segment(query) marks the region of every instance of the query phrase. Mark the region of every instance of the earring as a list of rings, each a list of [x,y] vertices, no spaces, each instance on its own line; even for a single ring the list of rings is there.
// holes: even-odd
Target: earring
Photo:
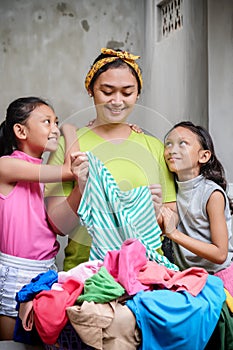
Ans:
[[[92,98],[92,94],[91,93],[88,94],[90,98],[91,96]]]

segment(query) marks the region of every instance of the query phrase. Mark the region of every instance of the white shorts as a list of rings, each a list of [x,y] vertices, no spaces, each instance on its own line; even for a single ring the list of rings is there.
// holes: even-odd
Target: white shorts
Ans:
[[[49,270],[53,270],[57,271],[57,268],[55,264],[55,258],[47,260],[33,260],[11,256],[0,252],[0,315],[15,317],[17,316],[18,312],[16,308],[17,303],[15,299],[17,292],[21,290],[23,286],[30,283],[32,279],[41,273],[46,272]]]

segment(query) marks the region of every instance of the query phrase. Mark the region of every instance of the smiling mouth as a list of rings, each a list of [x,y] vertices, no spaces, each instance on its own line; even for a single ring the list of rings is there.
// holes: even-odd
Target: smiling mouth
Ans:
[[[59,140],[55,137],[50,137],[48,138],[49,142],[51,140],[55,141]]]
[[[109,111],[114,114],[119,114],[124,110],[122,109],[115,109],[109,108]]]
[[[169,159],[168,157],[168,161],[174,162],[175,161],[179,160],[179,158],[170,157]]]
[[[112,113],[116,113],[117,114],[123,112],[126,108],[127,107],[115,108],[108,105],[105,107]]]

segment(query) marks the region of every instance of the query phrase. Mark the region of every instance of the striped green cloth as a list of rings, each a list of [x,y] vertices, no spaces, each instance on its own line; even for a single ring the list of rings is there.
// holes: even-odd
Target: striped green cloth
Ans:
[[[166,257],[158,253],[156,250],[161,247],[161,238],[160,240],[161,230],[156,219],[150,191],[147,186],[143,186],[135,188],[129,191],[121,191],[110,173],[103,163],[90,152],[86,152],[89,160],[89,175],[77,214],[79,215],[81,224],[85,226],[92,238],[92,244],[90,252],[90,261],[95,259],[104,260],[106,253],[113,250],[119,250],[123,242],[130,238],[136,238],[145,246],[146,250],[147,258],[174,270],[178,270],[178,267],[170,262]]]

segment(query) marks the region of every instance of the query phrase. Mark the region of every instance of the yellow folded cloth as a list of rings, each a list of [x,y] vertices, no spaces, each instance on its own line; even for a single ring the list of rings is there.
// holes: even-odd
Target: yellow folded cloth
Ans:
[[[224,288],[224,289],[226,296],[226,303],[230,311],[233,312],[233,296],[229,293],[227,289]]]

